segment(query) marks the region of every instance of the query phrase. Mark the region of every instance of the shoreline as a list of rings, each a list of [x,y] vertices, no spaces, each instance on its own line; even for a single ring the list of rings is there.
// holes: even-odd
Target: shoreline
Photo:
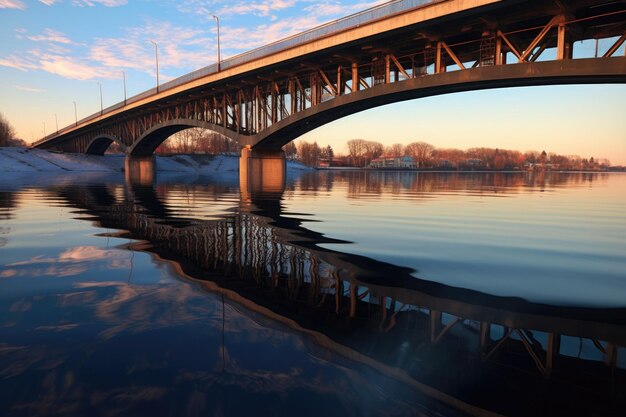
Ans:
[[[515,170],[510,170],[482,169],[476,170],[454,169],[421,169],[391,168],[378,168],[356,167],[316,167],[315,170],[320,171],[335,171],[344,172],[351,171],[374,172],[411,172],[426,173],[430,172],[435,173],[622,173],[626,172],[626,168],[618,170],[600,170],[596,171],[586,170],[525,170],[521,169]]]

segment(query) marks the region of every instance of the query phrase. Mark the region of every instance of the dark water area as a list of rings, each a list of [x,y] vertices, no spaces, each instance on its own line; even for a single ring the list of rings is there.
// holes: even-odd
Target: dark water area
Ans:
[[[240,190],[237,179],[161,179],[154,185],[130,185],[121,178],[72,176],[0,182],[0,416],[495,416],[624,416],[626,401],[626,174],[357,172],[309,172],[289,180],[283,193],[252,193]]]

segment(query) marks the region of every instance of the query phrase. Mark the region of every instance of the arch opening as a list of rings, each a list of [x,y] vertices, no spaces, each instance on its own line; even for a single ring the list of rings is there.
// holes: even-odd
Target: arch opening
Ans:
[[[192,140],[196,131],[190,129],[198,128],[214,133],[227,138],[232,142],[236,143],[238,149],[240,141],[237,134],[229,131],[225,128],[209,123],[197,120],[189,119],[179,119],[166,122],[156,126],[144,133],[133,145],[129,150],[128,154],[132,157],[139,157],[150,156],[156,153],[157,149],[166,141],[173,136],[180,133],[184,136],[189,136],[191,139],[184,138],[179,142],[183,144],[180,149],[194,149]],[[186,130],[191,130],[191,134],[184,134]]]
[[[215,155],[240,155],[240,147],[239,143],[232,139],[214,131],[208,129],[196,127],[191,127],[179,131],[170,136],[155,149],[155,153],[159,155],[192,154]]]
[[[104,155],[109,149],[110,151],[113,147],[123,153],[126,151],[126,145],[117,138],[113,136],[105,135],[94,138],[89,144],[86,149],[85,153],[89,155]]]

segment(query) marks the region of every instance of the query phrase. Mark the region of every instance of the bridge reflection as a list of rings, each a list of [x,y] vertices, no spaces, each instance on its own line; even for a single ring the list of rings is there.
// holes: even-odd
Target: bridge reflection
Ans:
[[[626,312],[622,309],[574,308],[533,303],[515,298],[500,297],[417,279],[413,270],[365,257],[322,248],[321,244],[341,242],[305,228],[301,218],[284,215],[281,202],[282,191],[241,193],[241,198],[212,219],[187,218],[172,210],[159,189],[149,185],[57,187],[56,192],[71,205],[85,211],[102,227],[128,231],[120,233],[144,242],[134,246],[172,264],[182,277],[200,282],[210,291],[221,292],[247,308],[259,311],[273,319],[290,322],[303,332],[310,332],[322,347],[387,373],[435,400],[474,415],[487,415],[491,412],[513,415],[618,415],[626,406],[626,372],[618,363],[618,354],[623,355],[626,344]],[[382,174],[365,183],[356,176],[349,176],[351,192],[377,188],[376,181],[384,181]],[[238,191],[227,186],[212,185],[203,190],[210,196],[236,195]],[[308,187],[319,189],[329,184],[323,176],[305,177],[301,181]],[[406,186],[416,190],[447,185],[418,181]],[[493,175],[493,185],[518,181],[520,177]],[[459,176],[449,176],[450,190],[458,187]],[[558,176],[549,181],[547,186],[558,185]],[[579,176],[579,181],[591,181],[593,177]]]

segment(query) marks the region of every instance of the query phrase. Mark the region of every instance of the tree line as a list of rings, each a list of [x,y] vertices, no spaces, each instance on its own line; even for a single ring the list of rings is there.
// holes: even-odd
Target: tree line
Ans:
[[[422,141],[410,143],[406,145],[398,143],[386,146],[379,142],[360,139],[352,139],[347,142],[348,155],[335,155],[330,146],[322,148],[315,142],[298,141],[297,145],[292,142],[284,147],[287,156],[292,159],[296,159],[309,166],[318,166],[321,161],[329,161],[334,159],[336,164],[355,167],[368,167],[373,160],[384,156],[393,157],[409,156],[414,160],[417,166],[422,169],[491,169],[498,170],[535,168],[540,169],[550,168],[561,169],[599,169],[609,167],[611,163],[606,159],[585,158],[575,155],[563,155],[541,151],[527,151],[523,153],[519,151],[496,148],[476,147],[465,150],[453,148],[438,148],[431,144]],[[328,149],[332,152],[329,158],[329,153],[324,149]]]

